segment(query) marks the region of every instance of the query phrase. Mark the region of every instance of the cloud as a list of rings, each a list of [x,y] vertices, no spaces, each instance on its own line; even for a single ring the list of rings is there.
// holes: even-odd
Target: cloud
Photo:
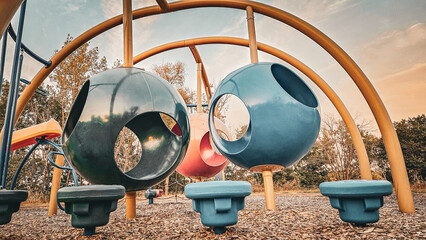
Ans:
[[[77,5],[72,3],[67,3],[66,6],[66,11],[69,13],[77,11],[79,11],[81,7],[81,5]]]
[[[314,0],[316,1],[308,0],[301,0],[297,1],[291,0],[274,0],[272,4],[274,6],[281,9],[284,9],[290,13],[297,12],[299,17],[306,21],[311,22],[317,22],[325,20],[329,18],[333,15],[340,12],[351,8],[356,6],[361,3],[357,1],[351,0]]]
[[[426,23],[417,23],[404,29],[388,31],[381,34],[365,44],[359,47],[356,52],[362,64],[372,74],[370,75],[376,78],[383,78],[390,73],[394,73],[402,71],[414,65],[426,62]]]

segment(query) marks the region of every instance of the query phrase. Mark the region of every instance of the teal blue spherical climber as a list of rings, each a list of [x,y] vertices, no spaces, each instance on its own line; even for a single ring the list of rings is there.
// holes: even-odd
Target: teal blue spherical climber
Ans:
[[[219,151],[231,161],[236,164],[247,169],[263,165],[276,165],[287,167],[299,160],[309,151],[318,136],[320,125],[320,116],[317,99],[309,87],[294,73],[284,66],[274,63],[258,63],[245,66],[229,74],[220,84],[215,92],[209,111],[209,125],[212,138]],[[222,138],[214,126],[213,112],[220,98],[226,94],[232,94],[239,98],[245,105],[250,116],[250,121],[246,132],[241,138],[235,141],[229,141]]]

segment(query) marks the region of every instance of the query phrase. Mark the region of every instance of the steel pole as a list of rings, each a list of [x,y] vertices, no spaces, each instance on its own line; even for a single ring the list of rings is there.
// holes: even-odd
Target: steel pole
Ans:
[[[8,165],[10,152],[10,144],[14,123],[16,107],[17,94],[14,90],[18,91],[19,84],[20,70],[20,66],[18,66],[22,64],[22,54],[20,57],[20,52],[22,39],[24,19],[25,15],[26,5],[26,0],[21,4],[21,6],[16,43],[15,47],[11,78],[10,81],[9,91],[8,104],[4,121],[4,129],[2,139],[2,143],[0,153],[0,169],[2,169],[0,176],[2,179],[2,188],[5,188],[6,182],[6,178]]]
[[[58,209],[57,200],[57,193],[60,187],[61,179],[62,169],[54,167],[53,173],[51,191],[49,202],[49,206],[48,215],[49,216],[56,214],[57,214],[57,207]],[[56,161],[55,163],[59,166],[63,167],[65,162],[64,156],[62,155],[57,155]]]
[[[0,59],[0,95],[1,97],[3,79],[4,73],[5,58],[6,54],[7,40],[7,28],[3,35],[2,47]]]
[[[133,53],[132,32],[132,1],[130,0],[123,0],[123,23],[124,45],[124,67],[132,67],[133,65]]]
[[[251,63],[257,63],[258,61],[257,45],[256,38],[255,29],[254,18],[253,9],[251,6],[247,6],[246,9],[247,17],[248,33],[249,45],[250,51]]]
[[[4,189],[7,181],[7,173],[10,157],[10,152],[14,125],[9,123],[9,127],[7,131],[8,133],[6,144],[6,152],[3,170],[3,175],[2,186]],[[17,75],[16,82],[15,86],[13,99],[11,99],[12,103],[12,109],[10,115],[11,115],[10,122],[11,123],[13,123],[15,119],[16,107],[19,90],[19,80],[22,67],[23,58],[23,54],[22,52],[19,58]]]
[[[201,69],[202,65],[201,63],[197,63],[197,113],[201,113],[202,112],[201,99]]]
[[[133,18],[132,13],[132,0],[123,0],[123,17],[124,51],[124,62],[123,67],[133,67],[133,52],[132,31],[132,22]],[[131,219],[136,218],[136,192],[126,192],[126,218]]]
[[[132,219],[136,218],[136,192],[126,192],[125,199],[126,197],[126,218],[128,219]]]

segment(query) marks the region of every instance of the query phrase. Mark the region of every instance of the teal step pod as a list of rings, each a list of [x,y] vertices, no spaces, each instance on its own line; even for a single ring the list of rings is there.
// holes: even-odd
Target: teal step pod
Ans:
[[[125,187],[118,185],[89,185],[91,186],[65,187],[58,190],[57,197],[59,202],[65,202],[65,212],[72,215],[71,222],[73,227],[78,228],[84,228],[84,236],[90,236],[95,234],[95,227],[106,225],[109,221],[109,214],[117,209],[117,201],[125,196]]]
[[[238,221],[238,211],[244,209],[245,203],[245,197],[251,194],[251,183],[244,181],[214,181],[210,182],[206,182],[192,183],[185,186],[185,196],[188,198],[193,199],[193,208],[195,211],[200,213],[202,225],[213,227],[215,234],[221,234],[226,232],[226,226],[235,225]]]
[[[12,214],[18,211],[20,207],[21,202],[25,201],[28,197],[28,192],[23,190],[0,190],[0,225],[2,225],[6,224],[10,222],[12,217]]]
[[[368,223],[373,223],[379,221],[379,208],[384,205],[383,196],[391,195],[393,191],[391,182],[383,180],[341,180],[343,181],[327,182],[321,183],[319,187],[322,194],[329,197],[332,207],[338,209],[341,220],[347,222],[362,226]]]

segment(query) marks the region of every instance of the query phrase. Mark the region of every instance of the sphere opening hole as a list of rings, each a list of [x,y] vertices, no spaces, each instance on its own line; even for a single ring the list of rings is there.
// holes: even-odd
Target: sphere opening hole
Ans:
[[[64,127],[62,137],[62,143],[66,142],[69,137],[72,133],[74,129],[80,118],[82,112],[86,103],[87,97],[89,92],[90,80],[89,80],[84,83],[79,92],[72,106]]]
[[[206,132],[203,136],[200,142],[200,147],[199,145],[201,157],[206,164],[213,167],[219,166],[228,160],[217,150],[217,149],[211,137],[209,132]],[[226,137],[225,133],[223,135]]]
[[[132,169],[138,164],[142,157],[142,146],[140,141],[136,134],[130,129],[125,126],[120,132],[116,140],[114,150],[114,154],[115,160],[117,165],[123,173],[127,172]]]
[[[120,140],[120,135],[117,137],[115,153],[117,165],[124,174],[128,177],[139,180],[149,180],[160,177],[171,169],[176,164],[181,151],[182,137],[172,130],[176,125],[175,131],[180,130],[180,128],[174,119],[164,113],[158,112],[145,112],[131,119],[122,130],[126,135],[129,142],[124,150],[128,149],[127,159],[120,159],[120,150],[117,145]]]
[[[279,85],[291,96],[296,100],[305,105],[314,108],[318,107],[318,102],[315,96],[312,91],[301,78],[294,73],[288,69],[278,64],[273,64],[271,67],[272,74]]]
[[[164,123],[171,132],[176,135],[180,137],[181,136],[182,136],[181,130],[179,126],[175,120],[173,118],[166,114],[162,113],[160,113],[161,119],[162,119]]]
[[[211,135],[209,131],[208,133],[209,135],[209,141],[211,145],[211,146],[216,153],[216,154],[221,155],[222,155],[218,149],[216,145],[215,145]],[[218,134],[224,139],[227,141],[231,141],[230,140],[226,133],[222,131],[217,129]]]
[[[231,135],[232,136],[227,136],[220,128],[218,121],[213,120],[214,126],[220,137],[224,140],[232,142],[236,141],[240,139],[245,135],[250,124],[250,115],[247,108],[242,100],[238,97],[232,94],[225,94],[220,97],[215,106],[214,111],[214,116],[223,122],[227,127]]]

